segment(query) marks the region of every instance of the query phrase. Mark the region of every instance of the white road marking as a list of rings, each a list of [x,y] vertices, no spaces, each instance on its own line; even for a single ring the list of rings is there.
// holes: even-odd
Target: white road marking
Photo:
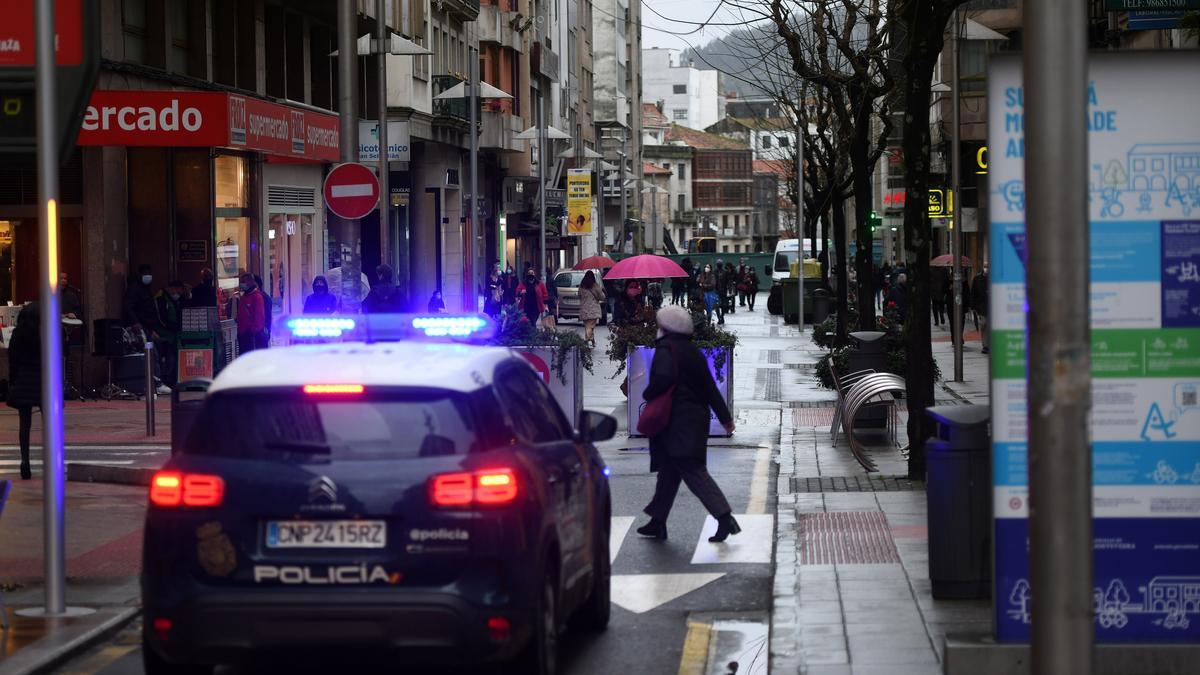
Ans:
[[[712,536],[717,528],[716,520],[709,516],[700,535],[691,563],[697,564],[750,563],[770,563],[774,534],[774,515],[734,514],[742,530],[739,534],[731,535],[724,543],[713,543],[708,541],[708,537]]]
[[[698,589],[722,577],[724,573],[683,573],[679,574],[658,574],[612,575],[612,602],[634,613],[644,613]]]
[[[757,451],[753,472],[747,509],[748,514],[767,514],[767,501],[770,472],[770,464],[771,448],[770,444],[762,444]]]
[[[358,184],[336,185],[331,187],[331,196],[335,198],[358,197],[370,197],[374,194],[375,188],[372,184]]]
[[[614,563],[617,557],[623,542],[628,532],[635,520],[635,517],[629,516],[614,516],[611,520],[611,526],[609,546],[610,554],[610,563]]]

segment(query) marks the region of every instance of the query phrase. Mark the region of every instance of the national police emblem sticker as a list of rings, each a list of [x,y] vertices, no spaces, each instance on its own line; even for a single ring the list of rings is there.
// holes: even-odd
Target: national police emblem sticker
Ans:
[[[229,575],[236,569],[236,551],[228,535],[223,532],[221,524],[217,522],[212,522],[201,526],[196,530],[197,540],[197,556],[201,567],[209,576],[224,577]]]

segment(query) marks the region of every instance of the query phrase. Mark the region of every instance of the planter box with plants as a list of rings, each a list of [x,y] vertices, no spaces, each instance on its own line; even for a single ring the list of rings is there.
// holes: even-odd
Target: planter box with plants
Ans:
[[[651,317],[647,324],[628,326],[610,326],[610,344],[608,350],[609,357],[618,363],[617,377],[623,373],[627,374],[627,415],[630,437],[638,437],[637,427],[645,402],[642,395],[649,382],[649,371],[655,351],[654,343],[658,326],[653,322],[652,313],[648,312]],[[706,355],[710,370],[724,399],[734,415],[733,359],[737,335],[704,323],[703,314],[693,314],[696,325],[694,341]],[[710,409],[709,437],[728,437],[726,432]]]
[[[592,352],[584,340],[574,332],[535,328],[529,324],[519,312],[506,310],[501,317],[493,344],[507,347],[520,354],[535,368],[564,412],[570,418],[572,425],[577,425],[583,406],[583,382],[582,371],[592,372]]]

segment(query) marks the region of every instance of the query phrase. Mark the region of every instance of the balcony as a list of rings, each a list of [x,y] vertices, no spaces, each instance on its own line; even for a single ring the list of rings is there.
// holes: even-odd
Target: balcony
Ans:
[[[432,112],[435,117],[447,118],[463,122],[467,122],[469,118],[468,99],[464,98],[447,99],[439,100],[435,98],[432,102]],[[432,93],[434,97],[459,84],[463,80],[453,75],[437,75],[432,77]]]
[[[521,118],[501,109],[490,110],[485,107],[481,119],[481,132],[479,144],[480,149],[497,150],[503,152],[523,152],[525,142],[514,139],[516,135],[522,132],[522,122]]]
[[[480,43],[492,43],[508,48],[518,53],[523,53],[523,45],[520,33],[515,30],[514,25],[525,20],[519,12],[509,11],[504,11],[496,5],[482,5],[480,9],[480,13],[477,22]]]
[[[464,21],[472,21],[476,20],[480,13],[481,8],[479,0],[441,0],[440,4],[450,15],[459,17]]]

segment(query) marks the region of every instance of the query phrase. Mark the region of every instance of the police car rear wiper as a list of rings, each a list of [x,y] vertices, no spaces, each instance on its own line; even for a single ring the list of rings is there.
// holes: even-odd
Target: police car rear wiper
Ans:
[[[328,444],[322,443],[315,443],[299,441],[269,441],[264,443],[264,447],[269,450],[297,453],[312,454],[321,454],[328,455],[332,453],[332,449]]]

